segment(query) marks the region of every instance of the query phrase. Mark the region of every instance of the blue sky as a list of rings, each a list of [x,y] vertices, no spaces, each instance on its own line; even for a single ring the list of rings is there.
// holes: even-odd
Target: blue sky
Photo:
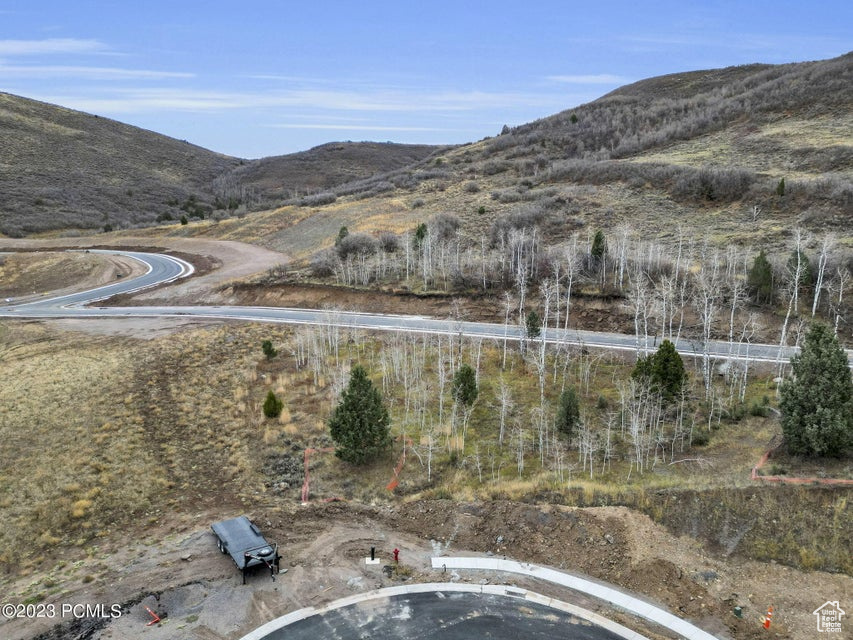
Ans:
[[[250,158],[293,152],[338,139],[460,144],[498,133],[504,124],[521,124],[592,100],[621,85],[661,74],[757,62],[776,63],[831,58],[853,49],[853,3],[839,0],[714,2],[668,1],[515,2],[377,1],[180,1],[0,0],[0,90],[105,116],[192,142],[221,153]]]

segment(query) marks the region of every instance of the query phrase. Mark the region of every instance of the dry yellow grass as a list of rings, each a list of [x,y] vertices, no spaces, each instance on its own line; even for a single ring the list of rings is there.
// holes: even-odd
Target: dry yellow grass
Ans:
[[[693,166],[748,167],[770,176],[798,179],[808,179],[816,177],[815,172],[792,170],[790,154],[798,149],[812,147],[827,149],[837,146],[853,146],[853,115],[839,113],[832,116],[822,116],[807,120],[797,119],[784,119],[747,129],[730,128],[708,134],[689,140],[676,142],[661,150],[645,154],[630,161]]]
[[[147,342],[123,338],[97,339],[73,334],[59,335],[42,325],[3,325],[0,355],[3,383],[0,387],[0,438],[5,443],[0,456],[0,513],[7,524],[0,533],[0,560],[36,552],[29,541],[36,537],[46,544],[75,545],[141,519],[147,511],[167,508],[190,495],[231,500],[258,489],[266,447],[276,445],[281,433],[277,423],[265,423],[253,399],[265,389],[254,368],[260,357],[260,342],[271,334],[268,327],[220,327],[189,332],[177,339],[171,336]]]

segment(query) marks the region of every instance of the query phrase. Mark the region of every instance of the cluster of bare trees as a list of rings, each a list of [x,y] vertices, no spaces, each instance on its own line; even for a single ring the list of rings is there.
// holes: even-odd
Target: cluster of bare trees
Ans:
[[[514,351],[508,361],[502,357],[499,342],[458,336],[396,333],[368,339],[363,332],[340,329],[331,322],[321,326],[307,326],[296,329],[289,347],[296,366],[312,372],[314,386],[331,388],[330,410],[347,382],[349,363],[355,358],[367,368],[385,395],[396,429],[423,465],[431,482],[438,460],[468,467],[482,481],[499,479],[503,471],[513,467],[518,477],[542,471],[552,472],[559,483],[570,480],[574,471],[591,475],[607,471],[614,460],[629,460],[630,469],[642,473],[659,462],[670,461],[689,444],[697,418],[686,391],[675,405],[664,403],[660,396],[634,379],[618,383],[619,405],[583,409],[577,432],[569,439],[555,427],[554,398],[571,383],[587,396],[598,369],[608,355],[548,342],[547,329],[536,339],[530,339],[523,353]],[[482,392],[470,403],[452,390],[455,375],[467,365],[473,371]],[[489,380],[483,370],[496,371]]]
[[[631,470],[642,473],[659,463],[671,463],[704,431],[745,400],[749,373],[749,351],[758,334],[779,336],[779,345],[798,344],[806,320],[819,313],[831,318],[837,330],[845,320],[844,297],[850,282],[849,266],[832,235],[811,239],[798,229],[792,234],[790,252],[775,256],[770,267],[775,302],[785,313],[778,328],[762,326],[760,306],[751,301],[756,252],[731,245],[722,250],[679,233],[671,246],[641,237],[624,223],[608,235],[575,233],[556,246],[547,246],[542,228],[548,217],[529,211],[500,222],[474,242],[462,235],[454,216],[439,216],[405,237],[348,235],[336,247],[332,272],[340,282],[362,284],[389,277],[446,290],[463,286],[502,292],[506,327],[524,324],[533,309],[542,325],[523,339],[517,352],[506,338],[493,344],[454,336],[396,334],[366,343],[360,335],[329,326],[298,329],[292,345],[297,366],[311,368],[316,382],[327,380],[339,391],[347,378],[339,366],[357,351],[359,359],[380,378],[383,391],[395,400],[391,406],[398,427],[413,441],[412,449],[432,477],[437,456],[470,466],[480,478],[498,478],[504,465],[513,464],[519,477],[531,470],[549,469],[561,483],[575,471],[592,474],[606,471],[615,459],[629,460]],[[571,383],[587,394],[604,355],[553,343],[554,329],[572,327],[572,299],[579,286],[594,286],[620,300],[633,319],[637,356],[650,355],[664,339],[695,349],[695,391],[688,387],[676,401],[668,401],[637,379],[613,381],[619,404],[583,409],[577,431],[569,441],[555,429],[554,399]],[[462,365],[470,365],[490,392],[463,406],[450,390],[453,377]],[[715,374],[710,341],[728,341],[729,360]],[[496,379],[482,380],[484,352],[490,354],[501,373]],[[535,382],[520,388],[513,371]]]
[[[674,242],[668,245],[639,236],[626,224],[619,225],[605,240],[601,232],[574,233],[558,244],[546,242],[552,220],[544,210],[532,206],[495,221],[491,229],[474,238],[461,234],[459,219],[449,214],[438,215],[417,230],[401,237],[386,232],[378,238],[364,234],[351,234],[335,248],[317,256],[312,266],[316,275],[334,276],[338,283],[364,285],[379,281],[405,281],[410,287],[464,292],[474,290],[508,292],[504,321],[522,324],[529,308],[548,318],[546,325],[569,328],[573,293],[579,285],[596,287],[604,293],[621,299],[632,315],[638,351],[646,353],[661,338],[677,341],[685,334],[700,341],[703,359],[703,376],[706,392],[710,393],[711,362],[707,347],[711,339],[729,339],[732,352],[742,353],[759,328],[756,312],[753,270],[756,251],[731,245],[723,251],[679,232]],[[806,312],[806,300],[813,316],[819,313],[830,319],[837,331],[846,318],[844,298],[850,279],[850,268],[833,235],[810,239],[798,228],[792,235],[790,252],[773,257],[769,283],[770,299],[787,309],[778,334],[781,347],[791,342],[791,323]]]

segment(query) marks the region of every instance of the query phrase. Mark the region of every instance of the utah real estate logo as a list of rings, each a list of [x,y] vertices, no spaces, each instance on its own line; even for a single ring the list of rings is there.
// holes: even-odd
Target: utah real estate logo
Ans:
[[[845,615],[845,611],[841,608],[838,601],[828,601],[812,612],[816,617],[817,628],[818,632],[841,633],[841,618]]]

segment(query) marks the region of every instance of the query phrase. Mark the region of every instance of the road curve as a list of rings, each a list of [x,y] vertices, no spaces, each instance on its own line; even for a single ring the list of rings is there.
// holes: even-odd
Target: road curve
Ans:
[[[428,317],[341,311],[270,307],[216,306],[156,306],[106,307],[90,306],[97,302],[118,294],[134,292],[189,276],[194,272],[191,264],[172,256],[142,252],[97,250],[100,252],[131,257],[146,265],[147,271],[143,275],[87,291],[18,304],[7,303],[0,307],[0,317],[34,318],[163,317],[187,317],[293,324],[324,325],[356,329],[453,335],[487,339],[517,341],[524,337],[521,327],[490,323],[443,320]],[[635,336],[613,333],[547,328],[542,337],[547,343],[625,351],[638,351],[638,343]],[[731,345],[727,342],[711,341],[708,351],[711,358],[773,363],[786,362],[799,350],[795,347],[761,344]],[[700,342],[680,338],[675,347],[684,356],[700,356],[704,353]],[[848,360],[853,367],[853,351],[847,349]],[[648,349],[657,348],[653,342]]]
[[[345,640],[368,637],[377,640],[425,640],[439,636],[448,640],[464,640],[475,636],[507,640],[522,638],[550,640],[649,640],[642,635],[591,611],[528,590],[502,585],[471,585],[446,582],[442,583],[415,583],[356,594],[319,607],[310,607],[289,613],[273,620],[244,636],[240,640],[311,640],[322,637]]]

